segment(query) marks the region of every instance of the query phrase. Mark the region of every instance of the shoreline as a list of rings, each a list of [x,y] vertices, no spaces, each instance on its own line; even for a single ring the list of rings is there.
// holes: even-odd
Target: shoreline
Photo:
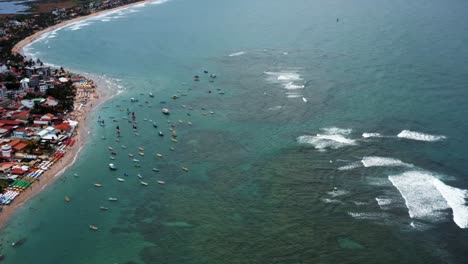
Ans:
[[[31,187],[25,190],[9,205],[3,207],[3,211],[0,214],[0,229],[4,228],[16,210],[32,198],[44,190],[48,186],[52,184],[78,160],[80,152],[86,145],[88,136],[91,131],[91,121],[87,117],[104,103],[118,94],[111,95],[111,89],[100,76],[95,76],[91,74],[80,73],[73,70],[73,73],[77,73],[89,80],[93,81],[96,87],[93,93],[89,94],[87,103],[79,110],[74,110],[70,115],[75,116],[78,123],[78,127],[73,138],[76,142],[72,147],[68,146],[65,155],[57,162],[52,166],[41,176],[40,181],[36,181]],[[111,12],[129,8],[135,6],[155,2],[160,2],[157,0],[145,0],[121,6],[112,9],[104,10],[85,16],[76,18],[62,22],[35,33],[27,37],[19,42],[13,47],[12,52],[20,53],[24,55],[24,47],[32,43],[47,33],[64,27],[72,23],[84,20]],[[80,102],[79,98],[75,98],[75,103]]]
[[[24,55],[23,51],[24,47],[28,45],[37,40],[45,34],[65,27],[70,24],[102,15],[124,9],[140,5],[144,5],[150,3],[157,2],[161,2],[161,0],[144,0],[140,1],[121,6],[105,10],[101,10],[97,12],[84,16],[74,18],[69,20],[63,21],[59,23],[39,31],[29,36],[15,44],[11,51],[14,53],[19,53]]]

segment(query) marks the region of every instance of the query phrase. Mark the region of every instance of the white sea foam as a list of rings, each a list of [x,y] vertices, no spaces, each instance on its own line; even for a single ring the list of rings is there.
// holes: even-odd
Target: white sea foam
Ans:
[[[378,137],[382,137],[383,136],[379,133],[363,133],[362,136],[364,138]]]
[[[233,57],[240,56],[246,53],[245,51],[239,51],[241,52],[236,52],[228,55],[229,57]]]
[[[276,106],[268,108],[268,110],[278,110],[282,108],[282,107],[283,106],[280,105]]]
[[[287,83],[285,86],[284,85],[285,89],[291,90],[302,89],[306,86],[302,85],[298,85],[293,83],[294,82],[291,82]]]
[[[388,198],[376,197],[375,199],[380,208],[384,210],[389,208],[387,207],[392,204],[392,199]]]
[[[388,218],[388,214],[384,213],[368,212],[348,212],[348,216],[349,215],[356,219],[361,220],[380,220],[384,218]]]
[[[284,89],[289,90],[297,90],[304,89],[303,79],[302,78],[300,74],[296,71],[283,71],[279,72],[264,72],[267,76],[268,74],[267,80],[273,83],[278,83],[282,85]],[[301,93],[298,91],[293,95],[287,93],[287,97],[290,98],[296,98],[303,97]]]
[[[388,176],[388,178],[398,190],[404,199],[408,210],[409,216],[412,218],[434,221],[441,221],[446,217],[447,213],[444,211],[449,207],[446,201],[434,184],[435,176],[429,172],[415,171],[408,171],[401,174]]]
[[[297,139],[298,142],[301,143],[311,144],[315,146],[316,149],[320,149],[323,150],[327,148],[331,148],[335,149],[346,146],[352,145],[356,145],[356,141],[351,139],[345,138],[344,136],[340,135],[328,135],[318,134],[315,136],[307,136],[309,135],[299,136]]]
[[[321,128],[321,130],[328,134],[334,134],[347,135],[351,134],[352,130],[353,129],[344,129],[336,127],[329,127],[327,128]]]
[[[70,30],[75,31],[80,29],[84,27],[93,24],[89,21],[84,20],[76,22],[75,22],[68,25],[66,28]]]
[[[466,200],[468,197],[468,191],[466,190],[460,189],[453,187],[447,185],[438,179],[433,179],[433,184],[445,199],[450,207],[452,208],[453,214],[453,219],[456,224],[461,228],[468,228],[468,207],[466,204]]]
[[[408,130],[402,130],[397,136],[397,137],[420,141],[434,142],[446,139],[446,136],[442,135],[432,135],[419,132],[412,131]]]
[[[321,198],[321,201],[325,203],[336,204],[342,204],[343,202],[339,200],[335,199],[325,198]]]
[[[296,139],[299,143],[303,143],[310,144],[314,145],[316,149],[323,150],[327,148],[331,148],[335,149],[346,146],[356,145],[356,140],[350,139],[344,136],[351,133],[351,129],[344,129],[333,127],[329,128],[325,128],[321,129],[325,134],[316,134],[315,136],[307,135],[300,136]]]
[[[359,162],[354,162],[350,164],[339,167],[338,166],[338,170],[350,170],[361,167],[362,166],[361,162],[357,161]]]
[[[411,164],[405,163],[398,159],[385,157],[371,156],[367,156],[362,158],[361,163],[362,163],[364,167],[381,167],[398,166],[409,167],[413,167],[413,165]]]

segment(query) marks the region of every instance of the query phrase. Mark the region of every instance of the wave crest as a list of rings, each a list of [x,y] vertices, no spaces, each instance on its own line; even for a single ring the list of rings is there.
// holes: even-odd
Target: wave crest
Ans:
[[[433,142],[442,140],[446,139],[446,136],[442,135],[432,135],[414,131],[406,130],[402,130],[397,136],[397,137],[420,141]]]

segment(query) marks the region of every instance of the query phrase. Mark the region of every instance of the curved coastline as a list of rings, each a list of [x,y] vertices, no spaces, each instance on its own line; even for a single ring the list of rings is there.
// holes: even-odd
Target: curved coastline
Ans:
[[[0,229],[6,225],[16,210],[29,200],[42,191],[51,184],[70,167],[74,164],[86,143],[87,136],[90,132],[90,120],[86,118],[100,106],[105,102],[114,97],[111,93],[110,89],[106,83],[98,76],[94,76],[91,74],[80,74],[88,79],[93,81],[96,85],[95,93],[88,97],[87,105],[83,105],[82,110],[76,114],[79,125],[74,136],[76,143],[72,146],[67,148],[67,151],[63,158],[61,159],[42,175],[40,181],[36,181],[31,187],[25,190],[9,205],[3,207],[3,211],[0,214]],[[101,11],[85,16],[76,18],[62,22],[35,33],[27,37],[19,42],[13,47],[12,52],[16,52],[24,55],[24,47],[39,39],[45,34],[62,28],[74,23],[101,15],[136,6],[154,2],[163,2],[159,0],[145,0]]]

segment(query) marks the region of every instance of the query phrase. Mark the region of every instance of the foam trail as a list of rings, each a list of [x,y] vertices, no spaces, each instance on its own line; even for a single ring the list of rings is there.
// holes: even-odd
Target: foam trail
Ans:
[[[468,198],[468,191],[466,190],[455,188],[447,185],[442,182],[438,179],[434,179],[433,183],[438,190],[445,199],[450,207],[452,208],[453,214],[453,219],[456,224],[461,228],[468,228],[468,207],[466,204],[466,200],[464,200]]]
[[[420,141],[433,142],[442,140],[446,139],[446,136],[442,135],[432,135],[418,132],[407,130],[402,130],[397,136],[397,137]]]
[[[402,162],[401,160],[392,158],[385,157],[371,156],[365,156],[361,161],[364,167],[379,167],[398,166],[409,167],[413,167],[414,165]]]
[[[362,136],[364,138],[378,137],[382,137],[383,136],[379,133],[363,133]]]
[[[228,55],[229,57],[233,57],[240,56],[246,53],[247,52],[241,51],[240,52],[236,52]]]
[[[443,211],[449,208],[445,198],[441,194],[438,189],[434,185],[434,181],[436,178],[431,173],[418,171],[408,171],[401,174],[387,177],[398,190],[404,199],[408,210],[409,216],[412,218],[436,221],[443,220],[447,214]]]

